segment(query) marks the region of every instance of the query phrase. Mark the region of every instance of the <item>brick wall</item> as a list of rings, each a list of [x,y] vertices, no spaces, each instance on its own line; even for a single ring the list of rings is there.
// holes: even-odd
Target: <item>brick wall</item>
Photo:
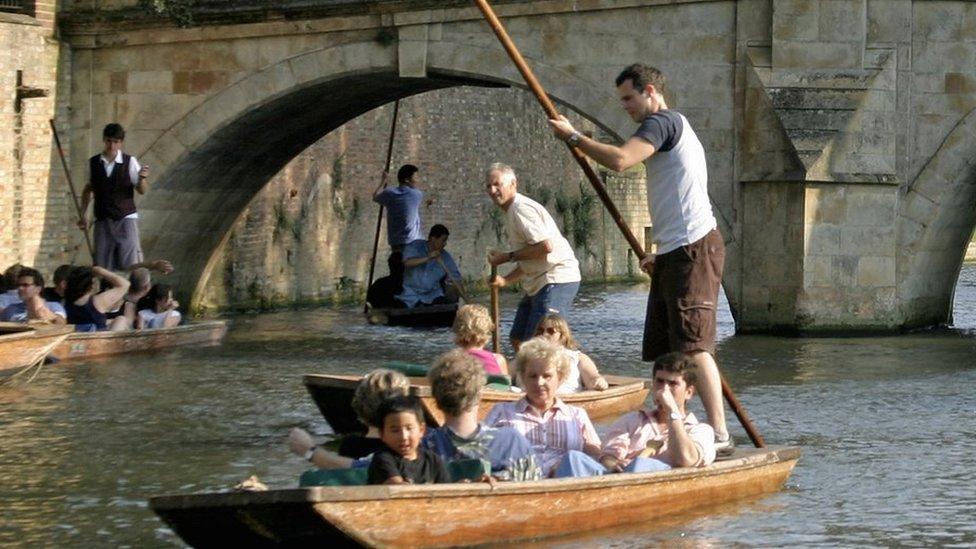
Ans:
[[[485,251],[491,247],[508,248],[497,239],[502,230],[500,211],[492,205],[483,192],[484,168],[494,160],[512,164],[518,173],[521,191],[545,204],[575,248],[587,280],[635,275],[637,264],[623,239],[563,145],[552,137],[541,111],[531,96],[520,90],[461,87],[419,95],[402,101],[394,146],[392,178],[400,164],[413,163],[421,167],[422,187],[434,203],[421,207],[424,232],[434,223],[444,223],[452,233],[448,246],[466,278],[479,278],[486,274]],[[205,289],[204,307],[236,307],[265,306],[351,297],[361,292],[367,276],[377,213],[370,196],[382,173],[393,105],[388,105],[357,118],[320,140],[291,162],[253,201],[237,224]],[[642,171],[608,178],[608,188],[639,239],[649,224]],[[384,228],[377,264],[377,277],[387,274],[385,259],[388,253]],[[573,116],[575,124],[592,130],[592,124]]]

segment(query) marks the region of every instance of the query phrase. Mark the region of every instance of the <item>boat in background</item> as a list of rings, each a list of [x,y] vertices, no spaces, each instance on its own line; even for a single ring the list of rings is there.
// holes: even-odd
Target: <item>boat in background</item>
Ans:
[[[131,330],[125,331],[74,332],[52,350],[51,356],[62,361],[84,360],[138,352],[161,351],[184,346],[211,346],[220,344],[227,331],[227,322],[222,320],[212,320],[191,323],[169,328]]]
[[[550,479],[518,483],[514,482],[422,485],[384,485],[300,488],[257,492],[209,493],[153,497],[148,506],[188,544],[195,547],[308,546],[327,543],[379,547],[437,547],[497,544],[578,533],[653,521],[657,518],[761,496],[781,489],[801,455],[796,447],[769,447],[758,449],[737,449],[731,458],[702,468],[678,468],[663,472],[611,474],[586,478]]]
[[[453,323],[459,306],[456,302],[448,304],[426,305],[412,308],[369,308],[366,314],[367,319],[370,324],[376,324],[394,326],[419,327],[450,327]]]
[[[0,378],[9,376],[24,368],[38,364],[51,353],[54,348],[73,333],[73,326],[67,325],[39,324],[32,324],[1,322],[0,327]]]
[[[304,384],[326,420],[337,434],[364,433],[367,428],[357,420],[351,406],[353,394],[361,379],[360,375],[309,374],[303,377]],[[645,379],[611,375],[604,375],[610,387],[603,391],[584,391],[558,396],[564,402],[584,409],[592,420],[614,417],[637,409],[644,404],[651,389],[651,382]],[[432,425],[442,425],[444,417],[443,412],[438,408],[431,392],[429,383],[425,377],[409,377],[411,385],[410,393],[420,398],[425,410],[427,422]],[[479,421],[484,420],[491,408],[497,403],[516,401],[522,397],[524,393],[497,389],[491,384],[483,390],[478,415]]]

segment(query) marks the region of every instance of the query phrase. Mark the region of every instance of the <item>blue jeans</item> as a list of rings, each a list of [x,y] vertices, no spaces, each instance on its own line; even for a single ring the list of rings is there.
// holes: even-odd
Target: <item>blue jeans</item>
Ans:
[[[555,474],[556,478],[582,477],[597,476],[607,474],[606,468],[596,460],[580,451],[570,450],[558,465]],[[634,473],[639,473],[663,471],[671,469],[669,465],[657,459],[637,457],[625,468],[623,472]]]
[[[558,314],[568,321],[568,315],[572,308],[572,303],[579,289],[580,282],[570,282],[568,283],[553,283],[545,285],[533,296],[524,296],[519,304],[509,336],[511,340],[526,341],[532,338],[541,319],[548,314]]]

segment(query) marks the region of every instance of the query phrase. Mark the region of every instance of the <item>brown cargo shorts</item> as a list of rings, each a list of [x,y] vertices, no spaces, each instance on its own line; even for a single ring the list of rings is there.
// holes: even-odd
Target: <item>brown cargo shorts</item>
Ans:
[[[672,351],[690,352],[705,351],[714,354],[715,348],[717,302],[724,267],[725,249],[723,237],[717,229],[713,230],[697,241],[659,256],[655,260],[646,312],[643,338],[642,357],[643,361],[653,361],[658,357]]]

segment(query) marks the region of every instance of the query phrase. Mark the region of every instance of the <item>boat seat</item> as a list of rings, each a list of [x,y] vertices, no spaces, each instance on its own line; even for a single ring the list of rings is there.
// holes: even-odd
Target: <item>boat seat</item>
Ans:
[[[479,481],[483,475],[491,473],[491,466],[489,462],[482,459],[466,459],[447,462],[447,468],[453,482],[459,482],[465,480]]]
[[[320,486],[349,486],[366,485],[368,481],[368,469],[364,467],[347,469],[311,469],[306,471],[300,476],[299,483],[299,487]]]
[[[390,361],[385,366],[390,369],[399,372],[408,377],[426,377],[429,369],[423,365],[398,361]]]

